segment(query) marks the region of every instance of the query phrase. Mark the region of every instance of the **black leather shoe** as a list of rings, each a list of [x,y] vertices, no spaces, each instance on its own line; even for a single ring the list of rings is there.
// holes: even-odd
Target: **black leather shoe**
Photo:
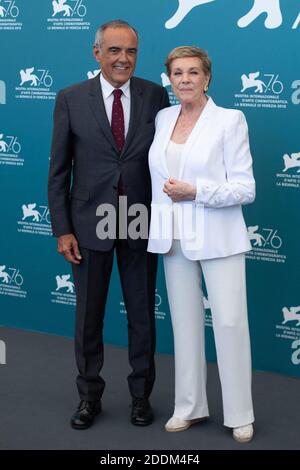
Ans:
[[[71,419],[71,426],[75,429],[81,430],[89,428],[93,423],[96,416],[100,413],[102,409],[101,404],[101,400],[97,401],[89,401],[81,400],[78,406],[77,410],[74,414]]]
[[[152,423],[154,418],[153,412],[150,404],[148,399],[146,398],[133,398],[132,400],[131,423],[138,426],[146,426]]]

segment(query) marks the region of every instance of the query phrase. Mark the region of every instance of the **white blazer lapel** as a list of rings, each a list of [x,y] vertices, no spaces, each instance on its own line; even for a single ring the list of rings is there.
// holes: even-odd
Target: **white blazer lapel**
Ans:
[[[217,107],[211,98],[209,97],[208,101],[188,138],[184,147],[181,162],[178,179],[181,180],[187,159],[191,152],[191,150],[195,141],[201,132],[204,128],[208,121],[213,115]]]

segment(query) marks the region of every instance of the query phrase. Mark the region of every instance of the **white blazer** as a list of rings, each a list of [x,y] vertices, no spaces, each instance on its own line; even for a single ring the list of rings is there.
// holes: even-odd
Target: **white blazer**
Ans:
[[[148,248],[149,253],[167,253],[171,248],[173,237],[172,209],[176,204],[184,215],[178,220],[182,250],[185,256],[192,260],[219,258],[252,250],[243,216],[241,205],[253,202],[255,198],[255,184],[252,168],[252,160],[250,152],[246,119],[241,111],[219,107],[209,98],[184,147],[178,179],[197,186],[196,200],[174,203],[162,190],[169,177],[166,160],[166,149],[181,109],[180,105],[161,110],[157,115],[155,136],[149,154],[149,164],[152,182],[152,201]]]

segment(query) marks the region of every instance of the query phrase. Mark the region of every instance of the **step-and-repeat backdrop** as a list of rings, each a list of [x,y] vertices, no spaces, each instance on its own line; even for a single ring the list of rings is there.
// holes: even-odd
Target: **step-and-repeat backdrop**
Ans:
[[[209,93],[219,105],[242,110],[247,117],[257,185],[257,198],[254,204],[245,207],[244,212],[253,249],[247,256],[249,312],[254,368],[300,376],[300,225],[299,220],[300,170],[300,0],[113,0],[0,0],[0,198],[1,202],[0,261],[0,324],[15,327],[69,336],[73,335],[75,296],[71,268],[56,251],[56,242],[51,233],[46,187],[54,101],[59,89],[92,77],[98,72],[92,53],[94,34],[99,25],[111,19],[122,18],[134,25],[140,33],[140,47],[136,75],[161,83],[168,90],[172,104],[176,103],[163,64],[169,50],[178,45],[198,45],[208,51],[213,63],[213,79]],[[116,269],[111,284],[105,324],[106,342],[121,345],[127,344],[126,313]],[[156,296],[156,314],[159,352],[170,352],[174,349],[163,272],[160,265]],[[205,297],[208,359],[214,360],[215,356],[209,298]]]

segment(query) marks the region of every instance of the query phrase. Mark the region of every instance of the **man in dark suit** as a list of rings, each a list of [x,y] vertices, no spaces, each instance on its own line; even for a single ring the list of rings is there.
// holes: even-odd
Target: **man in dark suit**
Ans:
[[[81,401],[71,420],[72,428],[84,429],[90,426],[101,410],[101,398],[106,384],[99,374],[103,365],[103,322],[107,295],[115,250],[127,314],[128,325],[129,359],[132,371],[128,378],[129,387],[132,398],[131,422],[136,425],[146,425],[152,423],[153,415],[149,400],[155,377],[154,355],[155,347],[155,330],[154,305],[157,258],[146,251],[147,240],[142,238],[135,239],[118,237],[108,238],[99,237],[96,228],[100,220],[98,206],[109,204],[118,210],[119,196],[127,198],[128,207],[135,203],[143,204],[150,213],[151,187],[148,160],[148,151],[153,138],[155,117],[159,110],[169,105],[168,96],[164,88],[148,81],[132,77],[136,62],[138,39],[137,32],[126,22],[117,19],[98,28],[94,49],[94,56],[101,65],[101,72],[99,76],[63,90],[58,94],[54,114],[54,126],[49,177],[49,203],[53,232],[58,239],[58,250],[72,265],[77,299],[75,337],[75,351],[78,370],[77,385]],[[116,222],[117,233],[120,227]]]

